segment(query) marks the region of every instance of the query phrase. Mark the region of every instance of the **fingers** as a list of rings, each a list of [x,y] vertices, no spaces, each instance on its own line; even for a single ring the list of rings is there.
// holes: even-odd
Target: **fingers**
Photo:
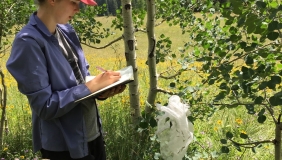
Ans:
[[[98,97],[103,98],[111,97],[117,94],[121,93],[125,90],[126,86],[127,85],[120,85],[116,87],[115,87],[104,92]]]
[[[117,81],[121,78],[120,72],[112,71],[109,71],[102,73],[102,79],[100,80],[106,81],[110,81],[108,82],[113,83]]]
[[[85,84],[92,93],[109,85],[113,83],[114,83],[119,80],[121,76],[120,73],[121,72],[112,71],[109,71],[99,74],[93,79],[85,83]]]

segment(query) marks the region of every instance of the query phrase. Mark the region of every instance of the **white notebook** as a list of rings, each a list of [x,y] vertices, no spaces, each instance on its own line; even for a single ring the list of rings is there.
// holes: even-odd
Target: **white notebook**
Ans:
[[[133,69],[132,66],[128,66],[120,70],[117,71],[120,72],[121,76],[121,77],[117,82],[113,83],[112,84],[105,87],[93,93],[86,96],[75,101],[76,102],[78,102],[85,99],[92,98],[96,97],[97,96],[101,93],[109,89],[122,84],[126,84],[131,82],[134,81]],[[85,78],[86,82],[87,82],[92,79],[96,77],[94,76],[88,76]]]

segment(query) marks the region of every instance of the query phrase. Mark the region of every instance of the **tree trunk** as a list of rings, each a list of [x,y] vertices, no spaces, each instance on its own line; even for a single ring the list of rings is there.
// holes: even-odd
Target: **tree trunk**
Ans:
[[[280,117],[279,120],[276,125],[275,134],[275,160],[280,160],[282,159],[281,148],[281,144],[282,146],[281,142],[281,138],[282,124],[280,121]]]
[[[0,90],[0,106],[2,111],[0,125],[0,149],[2,152],[3,148],[3,141],[4,125],[8,123],[4,123],[7,122],[6,117],[6,109],[7,93],[7,89],[5,84],[4,75],[0,67],[0,75],[2,87],[1,85]],[[7,126],[6,127],[7,129]]]
[[[150,81],[150,86],[147,99],[146,108],[146,113],[150,113],[152,112],[152,108],[154,105],[157,93],[157,78],[156,59],[156,48],[155,50],[156,45],[155,30],[154,32],[155,24],[155,0],[147,0],[147,23],[146,30],[147,28],[148,47],[148,62]]]
[[[121,0],[122,8],[123,24],[124,30],[123,35],[125,51],[125,56],[127,64],[127,65],[131,65],[133,67],[134,75],[134,81],[129,84],[129,90],[131,113],[133,124],[137,125],[139,121],[140,115],[140,103],[138,87],[139,86],[138,79],[138,72],[136,61],[135,43],[134,38],[134,30],[132,18],[132,9],[131,0]]]
[[[0,12],[0,55],[1,53],[2,47],[1,49],[2,45],[2,40],[3,30],[4,18],[3,14],[4,16],[3,12]],[[0,9],[3,9],[4,8],[4,4],[0,4]]]

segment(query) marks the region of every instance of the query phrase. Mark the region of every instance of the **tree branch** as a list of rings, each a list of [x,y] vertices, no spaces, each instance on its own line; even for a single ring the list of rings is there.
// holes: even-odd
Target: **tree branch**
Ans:
[[[6,15],[4,15],[6,18],[7,16],[10,12],[13,7],[16,3],[13,3],[8,10]]]
[[[272,110],[273,109],[268,106],[269,104],[271,106],[270,102],[268,100],[268,99],[265,100],[269,103],[267,104],[264,104],[265,108],[267,109],[270,114],[272,118],[276,125],[278,123],[275,117],[274,116],[274,111]]]
[[[170,95],[174,95],[177,94],[171,91],[168,91],[161,88],[157,88],[156,91],[159,92],[165,93]]]
[[[195,141],[194,143],[198,144],[202,149],[206,151],[206,154],[207,152],[210,156],[211,160],[212,160],[213,157],[206,148],[199,143],[200,142]]]
[[[273,143],[274,145],[275,141],[276,140],[267,140],[254,142],[246,143],[239,143],[231,139],[229,139],[230,141],[239,146],[246,148],[252,148],[258,146],[259,144],[268,143]]]
[[[135,32],[141,31],[139,32],[147,33],[147,31],[143,29],[137,28],[135,28]]]
[[[179,75],[181,75],[181,73],[184,72],[180,70],[176,71],[174,70],[176,73],[172,75],[168,76],[163,76],[163,74],[169,72],[169,70],[167,70],[159,74],[159,78],[167,79],[171,79]]]
[[[11,46],[9,46],[3,50],[0,51],[0,54],[2,54],[2,53],[7,51]],[[0,57],[1,58],[5,55],[1,56]]]
[[[249,54],[260,50],[261,49],[262,49],[267,46],[275,44],[275,42],[271,43],[265,45],[261,47],[258,47],[258,49],[248,52],[247,52],[244,54],[230,61],[223,63],[224,64],[229,64],[238,60],[242,58],[243,57],[247,56]]]
[[[85,45],[91,48],[98,49],[102,49],[106,48],[111,45],[117,42],[118,41],[123,39],[123,36],[121,36],[117,38],[104,46],[100,47],[96,47],[86,43],[87,42],[81,42],[81,44]]]
[[[241,103],[235,92],[236,91],[232,91],[232,92],[236,99],[238,103]]]
[[[220,106],[224,105],[228,106],[232,106],[237,105],[237,106],[242,105],[256,105],[253,103],[236,103],[232,104],[220,103],[213,103],[211,104],[213,105]],[[208,105],[212,103],[200,103],[199,101],[197,104],[193,104],[195,105],[199,104],[200,105]],[[262,105],[267,105],[265,104],[259,104]]]
[[[175,66],[171,66],[170,69],[167,70],[163,72],[159,73],[159,78],[167,79],[171,79],[179,75],[181,75],[181,73],[189,70],[189,68],[183,69],[181,69],[177,71],[173,69]],[[166,76],[163,76],[163,74],[170,72],[172,70],[177,73],[173,74],[175,75]],[[199,77],[203,78],[205,77],[203,77],[199,74],[200,73],[194,70],[194,72],[196,72],[197,73]]]

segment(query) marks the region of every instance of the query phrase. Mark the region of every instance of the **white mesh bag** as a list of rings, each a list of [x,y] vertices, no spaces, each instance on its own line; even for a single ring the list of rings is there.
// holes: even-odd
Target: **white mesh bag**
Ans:
[[[156,105],[159,110],[164,112],[164,114],[159,115],[156,117],[158,124],[156,134],[160,143],[160,149],[161,157],[166,160],[181,160],[184,156],[187,150],[188,146],[193,140],[193,124],[188,120],[187,116],[191,114],[190,110],[188,105],[181,103],[179,96],[174,95],[169,98],[168,106],[162,106],[159,104]]]

